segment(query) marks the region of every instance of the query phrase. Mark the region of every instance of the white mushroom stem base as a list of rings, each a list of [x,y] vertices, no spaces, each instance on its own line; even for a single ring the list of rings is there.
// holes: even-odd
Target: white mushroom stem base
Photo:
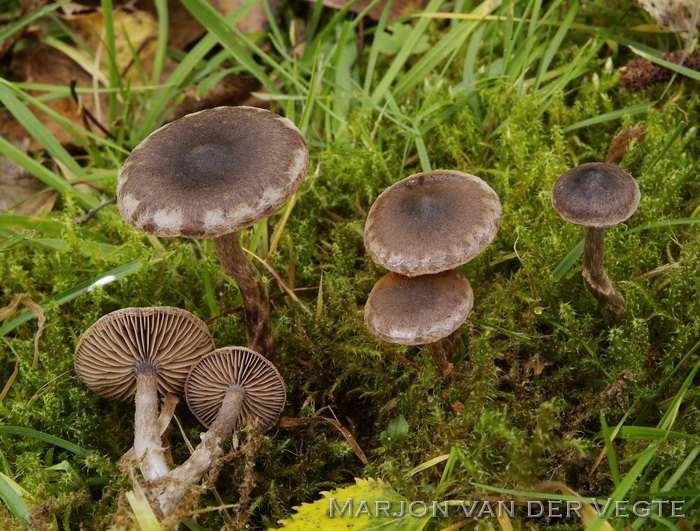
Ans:
[[[259,272],[246,256],[240,244],[238,233],[233,232],[213,239],[215,249],[220,262],[224,270],[236,283],[240,289],[246,320],[248,344],[249,348],[261,354],[267,358],[272,360],[273,341],[269,297]]]
[[[138,367],[137,372],[137,388],[135,398],[135,432],[134,447],[135,457],[138,462],[142,473],[145,479],[150,482],[167,475],[169,471],[158,427],[159,407],[157,385],[157,376],[155,367]]]
[[[582,274],[587,288],[595,298],[604,303],[614,322],[618,323],[622,321],[625,314],[625,300],[614,283],[607,274],[604,268],[604,228],[586,227],[586,232],[584,248],[584,266]]]
[[[185,463],[173,470],[163,479],[162,492],[156,496],[163,516],[168,516],[173,513],[182,498],[192,486],[198,483],[207,471],[211,469],[215,462],[223,452],[223,444],[232,434],[239,418],[245,394],[244,390],[238,386],[231,386],[225,396],[218,414],[208,431],[201,436],[201,442]]]

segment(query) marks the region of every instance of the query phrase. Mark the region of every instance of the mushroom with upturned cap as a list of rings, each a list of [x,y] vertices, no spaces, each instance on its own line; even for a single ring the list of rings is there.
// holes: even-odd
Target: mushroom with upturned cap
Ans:
[[[168,474],[169,468],[166,463],[160,436],[157,430],[158,408],[158,393],[182,394],[186,378],[193,363],[216,347],[205,323],[191,313],[181,309],[169,307],[127,308],[107,314],[94,323],[81,337],[76,348],[74,359],[75,370],[79,378],[90,390],[103,397],[125,401],[134,397],[135,404],[134,445],[135,456],[140,462],[140,467],[146,480],[152,481]]]
[[[118,209],[126,222],[147,233],[163,237],[213,238],[216,251],[223,268],[236,282],[241,292],[245,314],[249,346],[267,357],[271,356],[273,344],[268,295],[258,271],[246,257],[236,233],[275,213],[295,193],[306,175],[308,164],[308,149],[303,136],[291,121],[267,110],[252,107],[240,106],[214,108],[187,115],[154,131],[134,149],[119,172],[117,190]]]
[[[498,231],[502,210],[500,200],[496,192],[480,178],[470,174],[447,170],[436,170],[413,175],[394,184],[380,194],[370,209],[365,226],[365,246],[372,260],[390,271],[409,276],[431,274],[457,267],[471,260],[485,249],[494,239]]]
[[[625,300],[604,269],[604,229],[618,225],[631,217],[639,205],[641,194],[637,181],[628,173],[618,166],[605,163],[585,163],[565,172],[554,184],[551,194],[553,208],[564,219],[572,223],[586,227],[583,276],[586,287],[596,298],[605,304],[614,322],[620,322],[625,315]]]
[[[224,443],[241,423],[255,421],[259,430],[267,430],[275,425],[286,403],[286,391],[284,382],[274,365],[258,353],[244,347],[226,347],[215,350],[201,359],[191,368],[185,384],[185,395],[190,410],[209,430],[202,435],[202,440],[187,461],[170,473],[166,479],[175,480],[166,485],[163,493],[157,496],[164,516],[170,515],[190,486],[196,484],[213,465],[222,452]]]
[[[474,300],[472,288],[464,275],[454,269],[434,274],[410,277],[391,272],[380,279],[373,288],[367,300],[365,308],[365,322],[368,329],[381,339],[388,342],[407,345],[421,345],[425,343],[437,366],[441,377],[445,380],[452,371],[453,365],[447,358],[452,354],[450,346],[443,341],[452,335],[465,321],[472,309]]]

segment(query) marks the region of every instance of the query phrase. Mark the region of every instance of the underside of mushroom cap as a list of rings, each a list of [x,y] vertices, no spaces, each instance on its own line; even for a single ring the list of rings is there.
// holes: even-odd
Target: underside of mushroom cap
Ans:
[[[469,261],[483,251],[493,240],[497,234],[502,210],[499,198],[495,191],[479,177],[455,171],[437,170],[411,176],[392,185],[379,195],[369,212],[365,228],[365,246],[372,259],[389,270],[409,276],[430,274],[456,267]]]
[[[188,311],[171,307],[153,307],[149,308],[128,308],[115,311],[102,317],[87,330],[78,342],[74,358],[75,368],[79,378],[94,392],[103,397],[120,400],[129,400],[136,391],[136,372],[155,372],[159,391],[163,394],[169,393],[182,394],[185,379],[192,365],[205,354],[214,350],[214,343],[205,323]]]
[[[628,173],[620,167],[605,163],[585,163],[566,172],[555,182],[551,192],[552,205],[562,218],[572,223],[585,226],[603,228],[616,226],[630,218],[636,210],[642,197],[637,181]]]
[[[207,429],[215,420],[227,391],[231,388],[238,388],[245,394],[237,425],[251,417],[258,418],[260,430],[266,430],[275,425],[286,404],[286,391],[284,382],[274,365],[258,353],[244,347],[225,347],[216,350],[203,358],[192,368],[185,384],[185,394],[187,403],[191,411]]]
[[[416,345],[432,343],[448,336],[462,325],[471,311],[474,299],[472,289],[466,278],[458,270],[449,270],[437,274],[409,277],[390,272],[377,282],[369,295],[365,308],[365,322],[369,330],[382,340],[393,343],[408,345]]]
[[[135,148],[119,172],[117,190],[118,208],[125,221],[145,232],[159,236],[179,236],[199,238],[212,238],[247,228],[277,211],[296,191],[306,175],[308,164],[308,150],[303,136],[291,121],[267,110],[252,107],[240,106],[214,108],[187,115],[156,130]]]

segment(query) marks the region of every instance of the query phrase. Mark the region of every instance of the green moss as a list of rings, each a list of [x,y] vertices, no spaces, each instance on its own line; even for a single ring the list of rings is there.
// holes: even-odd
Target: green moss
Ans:
[[[333,417],[352,432],[371,463],[364,467],[340,433],[324,421],[268,433],[257,460],[252,526],[265,527],[288,515],[293,505],[318,498],[318,492],[349,484],[355,476],[380,475],[409,499],[460,499],[477,493],[474,483],[525,490],[546,479],[560,480],[584,494],[608,495],[613,487],[605,464],[593,478],[587,475],[600,450],[600,411],[612,427],[627,417],[643,426],[655,426],[665,411],[662,402],[673,397],[695,360],[689,361],[663,390],[657,386],[700,338],[698,255],[700,242],[697,226],[628,231],[654,221],[689,217],[697,207],[700,185],[692,176],[675,188],[699,154],[695,126],[689,126],[641,182],[643,197],[638,213],[624,225],[607,231],[606,267],[627,298],[629,319],[617,328],[582,285],[580,261],[558,282],[550,274],[582,237],[582,229],[565,222],[550,208],[549,189],[558,176],[575,164],[604,159],[611,138],[629,124],[647,125],[645,141],[632,144],[621,165],[637,177],[648,170],[681,120],[696,123],[700,102],[688,85],[675,105],[667,94],[659,106],[645,113],[566,132],[564,128],[597,115],[662,97],[662,87],[631,94],[620,88],[602,53],[586,75],[552,95],[545,111],[538,92],[516,90],[498,78],[474,95],[474,100],[445,118],[429,111],[418,125],[431,127],[424,139],[432,168],[457,169],[481,176],[499,193],[505,210],[498,237],[484,253],[461,268],[473,286],[476,300],[472,320],[462,328],[463,352],[449,388],[440,381],[425,349],[384,344],[371,337],[364,327],[362,308],[374,282],[384,273],[365,256],[362,234],[364,217],[380,191],[398,180],[423,169],[415,156],[414,135],[385,117],[366,107],[350,111],[346,138],[312,150],[311,177],[304,186],[269,264],[294,288],[315,288],[298,295],[312,315],[285,296],[272,301],[278,365],[287,382],[289,398],[286,417]],[[73,374],[72,357],[77,338],[102,315],[121,307],[167,305],[182,307],[205,319],[241,303],[236,287],[220,271],[211,242],[148,238],[125,225],[111,206],[83,227],[118,247],[106,256],[90,243],[71,218],[78,211],[66,200],[49,217],[64,227],[60,237],[68,249],[59,251],[23,245],[1,254],[0,279],[4,302],[21,292],[40,302],[89,278],[136,259],[143,262],[138,272],[46,310],[47,324],[40,342],[40,366],[33,368],[35,321],[23,324],[1,339],[0,378],[7,383],[17,363],[18,374],[1,404],[2,424],[27,427],[73,442],[91,451],[86,459],[30,438],[2,434],[0,446],[12,476],[67,527],[106,527],[128,483],[115,464],[132,443],[132,407],[127,404],[112,404],[89,393]],[[433,106],[445,109],[459,98],[448,90],[462,75],[459,62],[399,103],[402,116],[417,117]],[[662,444],[649,476],[678,467],[693,446],[687,441],[669,440]],[[242,315],[216,319],[211,328],[218,346],[246,343]],[[235,503],[244,463],[235,460],[224,467],[216,489],[225,503]],[[696,395],[681,406],[673,430],[698,436],[700,413]],[[453,472],[443,478],[441,464],[409,478],[409,469],[450,451],[456,456]],[[379,435],[401,414],[410,426],[404,440],[391,445]],[[200,427],[181,404],[177,415],[190,441],[197,442]],[[175,427],[169,435],[176,463],[188,456],[181,434]],[[647,442],[617,441],[620,459],[642,450]],[[694,463],[675,488],[696,488],[700,471]],[[580,50],[579,43],[565,43],[556,64],[567,64]],[[197,519],[205,529],[223,525],[223,518],[212,512]],[[45,472],[49,466],[66,461],[77,475]],[[272,294],[282,290],[262,271]],[[272,230],[279,225],[279,214],[268,222]],[[210,278],[213,298],[207,294],[205,276]],[[208,493],[201,504],[219,503]],[[642,275],[671,264],[655,276]],[[612,57],[617,68],[626,58]]]

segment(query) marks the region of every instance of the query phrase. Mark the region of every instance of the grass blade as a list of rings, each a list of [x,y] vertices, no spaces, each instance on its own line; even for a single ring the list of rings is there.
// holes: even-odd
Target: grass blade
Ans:
[[[14,516],[28,524],[31,513],[30,508],[22,497],[29,495],[26,491],[9,477],[0,472],[0,496]]]
[[[32,158],[22,152],[0,136],[0,153],[6,156],[22,167],[35,177],[61,194],[73,195],[80,206],[87,210],[93,208],[99,204],[97,200],[71,186],[68,181],[62,178]]]
[[[4,79],[0,79],[0,101],[28,132],[31,136],[37,140],[55,160],[63,165],[76,176],[82,176],[85,172],[77,163],[73,158],[53,136],[40,121],[17,97],[14,93],[12,85]]]
[[[0,426],[0,435],[7,434],[14,435],[18,435],[31,438],[60,447],[82,457],[86,457],[89,455],[89,451],[75,444],[60,438],[31,429],[17,426]]]
[[[100,281],[104,284],[104,279],[111,277],[110,281],[119,279],[138,271],[142,265],[142,260],[136,260],[94,277],[69,289],[62,292],[43,301],[40,305],[45,312],[53,304],[61,304],[68,302],[89,291]],[[19,326],[35,317],[30,311],[25,311],[15,316],[0,328],[0,337],[4,336]]]
[[[621,118],[624,116],[637,114],[645,112],[653,107],[655,103],[643,103],[619,109],[571,124],[563,129],[563,132],[569,132],[578,129],[595,125],[597,125]]]
[[[556,281],[561,280],[571,267],[576,263],[583,253],[583,251],[585,240],[581,239],[578,243],[567,255],[552,272],[552,275]]]

